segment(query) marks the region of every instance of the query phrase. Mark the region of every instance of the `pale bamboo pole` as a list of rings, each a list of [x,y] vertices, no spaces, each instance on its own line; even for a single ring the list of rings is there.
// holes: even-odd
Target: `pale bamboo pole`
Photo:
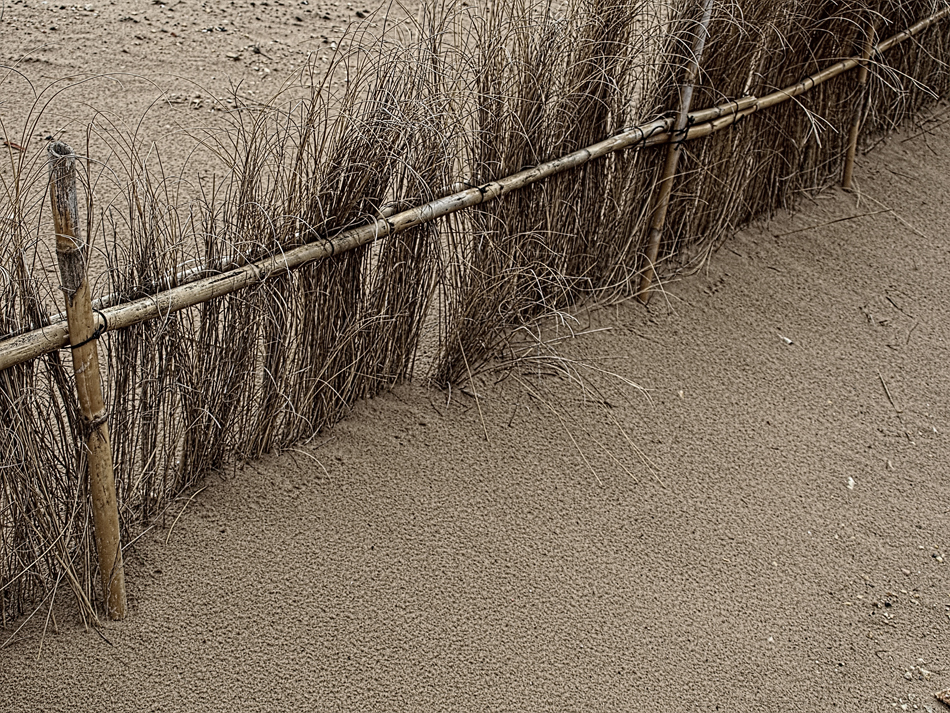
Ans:
[[[342,233],[332,238],[321,239],[274,257],[218,275],[200,277],[224,265],[193,268],[179,275],[188,284],[181,284],[175,276],[168,278],[179,285],[171,289],[139,300],[110,307],[95,318],[97,329],[115,329],[157,318],[257,283],[278,272],[291,270],[304,263],[330,256],[492,199],[616,151],[667,144],[673,139],[670,119],[663,119],[630,128],[614,136],[561,158],[475,188],[437,199],[426,204]],[[794,98],[860,64],[861,58],[851,58],[837,63],[795,84],[761,97],[749,96],[691,113],[685,140],[696,140],[725,129],[745,117]],[[0,371],[69,345],[68,330],[65,322],[55,322],[47,326],[5,336],[0,342]],[[871,54],[879,54],[916,35],[950,15],[949,6],[877,45]],[[118,295],[109,295],[102,304],[113,304]]]
[[[905,30],[890,37],[880,43],[876,49],[876,53],[882,53],[894,46],[901,43],[925,30],[940,20],[945,18],[950,17],[950,5],[941,10],[933,14],[929,18],[924,18]]]
[[[673,186],[682,149],[682,141],[686,139],[689,124],[691,103],[695,85],[698,76],[707,38],[714,0],[705,0],[702,16],[692,50],[692,55],[687,66],[686,75],[680,90],[680,106],[673,132],[674,139],[669,145],[661,179],[657,189],[658,193],[652,215],[646,250],[646,265],[640,280],[638,295],[639,300],[645,304],[649,302],[652,283],[657,276],[655,266],[670,201]]]
[[[867,34],[862,54],[863,61],[860,66],[857,80],[858,90],[858,97],[853,120],[850,130],[848,149],[843,170],[842,187],[849,191],[852,186],[853,173],[860,131],[866,106],[867,92],[868,64],[873,51],[875,30],[874,26],[869,24],[867,28]]]
[[[281,254],[281,261],[292,269],[300,264],[333,255],[386,236],[387,219],[392,218],[395,225],[402,226],[406,219],[426,213],[430,218],[407,225],[411,227],[511,192],[554,174],[574,168],[613,152],[629,148],[660,145],[670,142],[671,119],[661,119],[629,128],[610,138],[561,158],[498,180],[479,188],[469,188],[397,214],[385,209],[381,213],[383,218],[324,240],[314,242]],[[113,329],[157,318],[258,282],[271,273],[263,272],[274,260],[267,258],[255,264],[241,266],[238,257],[228,256],[212,264],[180,270],[162,278],[161,285],[175,285],[139,301],[117,304],[123,297],[119,294],[106,295],[95,301],[97,328]],[[47,326],[10,334],[0,341],[0,371],[68,345],[68,329],[61,315],[54,315]],[[744,97],[692,113],[691,120],[697,127],[708,126],[709,121],[722,121],[738,113],[754,111],[756,97]],[[231,268],[250,269],[252,273],[260,272],[260,278],[229,280],[223,276],[232,272]],[[208,291],[209,284],[214,284],[213,293]]]
[[[126,616],[127,604],[111,447],[98,358],[97,340],[102,331],[94,316],[87,273],[86,250],[78,220],[75,166],[75,155],[67,143],[55,142],[49,145],[50,196],[57,244],[57,253],[63,289],[65,294],[69,341],[71,345],[76,386],[87,445],[88,483],[92,498],[95,538],[107,616],[111,619],[122,619]]]

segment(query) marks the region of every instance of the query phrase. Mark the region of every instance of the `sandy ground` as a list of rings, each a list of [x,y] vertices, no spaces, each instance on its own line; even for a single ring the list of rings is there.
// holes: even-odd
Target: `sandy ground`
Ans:
[[[402,7],[382,8],[378,0],[370,4],[313,0],[290,2],[201,2],[197,0],[139,2],[127,0],[70,5],[44,0],[0,0],[0,179],[8,178],[11,161],[25,159],[32,173],[45,174],[46,144],[51,139],[66,141],[79,155],[89,155],[99,176],[97,183],[100,206],[108,203],[113,192],[123,193],[134,144],[136,159],[149,161],[153,181],[160,175],[170,190],[193,199],[227,171],[214,149],[217,140],[229,145],[235,119],[228,115],[234,107],[265,104],[287,109],[296,98],[309,95],[310,72],[320,81],[338,56],[350,55],[359,38],[389,33],[398,38],[414,33]],[[340,92],[347,75],[342,70],[333,75],[327,92]]]
[[[328,434],[284,454],[214,478],[192,499],[183,498],[127,551],[127,571],[132,607],[129,620],[86,633],[66,604],[44,637],[44,609],[0,653],[0,711],[514,710],[813,711],[940,710],[931,693],[950,686],[950,479],[948,247],[950,130],[938,113],[927,133],[913,127],[859,162],[857,195],[834,191],[804,202],[801,212],[743,232],[723,248],[704,272],[670,285],[649,307],[622,303],[581,313],[558,348],[564,360],[492,375],[451,396],[411,386],[357,406],[351,418]],[[67,68],[96,73],[117,57],[177,91],[161,64],[174,61],[181,76],[221,66],[263,86],[273,76],[224,56],[245,44],[267,42],[268,21],[282,33],[270,51],[284,59],[320,40],[323,4],[239,3],[236,10],[184,0],[172,7],[95,4],[92,10],[7,2],[1,26],[7,57],[38,47],[34,81],[49,81]],[[144,87],[125,98],[95,96],[109,111],[135,113],[149,100]],[[70,31],[108,47],[78,59],[67,54]],[[266,6],[268,14],[247,32],[237,25]],[[161,110],[198,116],[203,110],[172,104]]]

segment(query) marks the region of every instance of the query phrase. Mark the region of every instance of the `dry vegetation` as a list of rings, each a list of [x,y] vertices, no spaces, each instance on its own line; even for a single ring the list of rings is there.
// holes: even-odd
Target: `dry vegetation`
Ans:
[[[166,174],[156,155],[143,155],[139,138],[107,125],[89,126],[89,145],[109,146],[110,160],[84,164],[87,228],[99,306],[145,297],[174,284],[327,238],[378,217],[548,161],[676,109],[678,82],[696,29],[696,3],[574,0],[564,7],[524,1],[431,7],[403,37],[359,35],[330,69],[304,68],[305,98],[290,88],[261,107],[234,101],[230,132],[201,138],[227,171],[225,181],[207,185]],[[467,380],[495,358],[522,354],[512,340],[524,327],[590,297],[633,294],[640,272],[651,195],[662,160],[660,152],[629,149],[436,222],[269,279],[258,286],[115,332],[100,341],[107,371],[120,514],[129,533],[211,470],[293,444],[343,417],[349,406],[417,373],[441,385]],[[71,588],[87,617],[95,618],[95,570],[82,444],[83,425],[62,353],[55,352],[0,372],[0,616],[6,626],[30,604]],[[686,145],[660,254],[665,274],[700,264],[732,229],[836,178],[856,105],[853,77],[844,75],[768,113],[750,115],[728,130]],[[944,7],[937,0],[845,2],[716,2],[694,108],[773,91],[859,52],[870,26],[885,37]],[[7,149],[0,202],[0,336],[45,325],[60,310],[55,277],[45,270],[45,168],[39,157]],[[865,136],[880,134],[947,89],[950,34],[944,22],[873,61]],[[334,91],[330,77],[348,78]]]

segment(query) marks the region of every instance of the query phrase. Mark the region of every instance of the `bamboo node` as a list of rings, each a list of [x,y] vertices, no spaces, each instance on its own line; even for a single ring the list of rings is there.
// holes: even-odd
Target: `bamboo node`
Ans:
[[[70,245],[69,247],[56,248],[58,252],[66,254],[82,253],[84,249],[84,245],[77,242],[73,236],[66,234],[56,233],[55,237],[59,242],[61,239],[69,241]]]

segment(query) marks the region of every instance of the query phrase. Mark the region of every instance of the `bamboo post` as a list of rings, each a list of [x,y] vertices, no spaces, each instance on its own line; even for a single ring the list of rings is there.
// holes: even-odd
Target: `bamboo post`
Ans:
[[[63,289],[66,296],[66,310],[77,392],[88,450],[88,482],[92,497],[95,538],[107,615],[111,619],[124,619],[127,605],[111,447],[99,365],[97,341],[103,330],[98,329],[91,303],[91,296],[86,267],[86,245],[82,239],[78,216],[74,152],[66,143],[56,142],[49,145],[50,196],[57,244],[57,253]]]
[[[688,131],[690,110],[694,88],[698,75],[708,33],[714,0],[705,0],[704,10],[697,35],[694,41],[691,58],[687,66],[686,76],[680,90],[680,102],[679,113],[673,129],[673,139],[669,146],[651,222],[646,253],[646,268],[641,277],[638,294],[640,301],[645,304],[649,302],[652,284],[656,276],[656,264],[662,233],[666,219],[674,180],[681,152],[681,145]]]
[[[868,72],[868,64],[873,50],[875,31],[874,27],[869,25],[862,54],[862,61],[860,65],[857,81],[858,87],[858,101],[850,131],[848,149],[843,173],[842,186],[845,190],[849,190],[852,186],[853,171],[860,131],[866,106],[866,99]]]

